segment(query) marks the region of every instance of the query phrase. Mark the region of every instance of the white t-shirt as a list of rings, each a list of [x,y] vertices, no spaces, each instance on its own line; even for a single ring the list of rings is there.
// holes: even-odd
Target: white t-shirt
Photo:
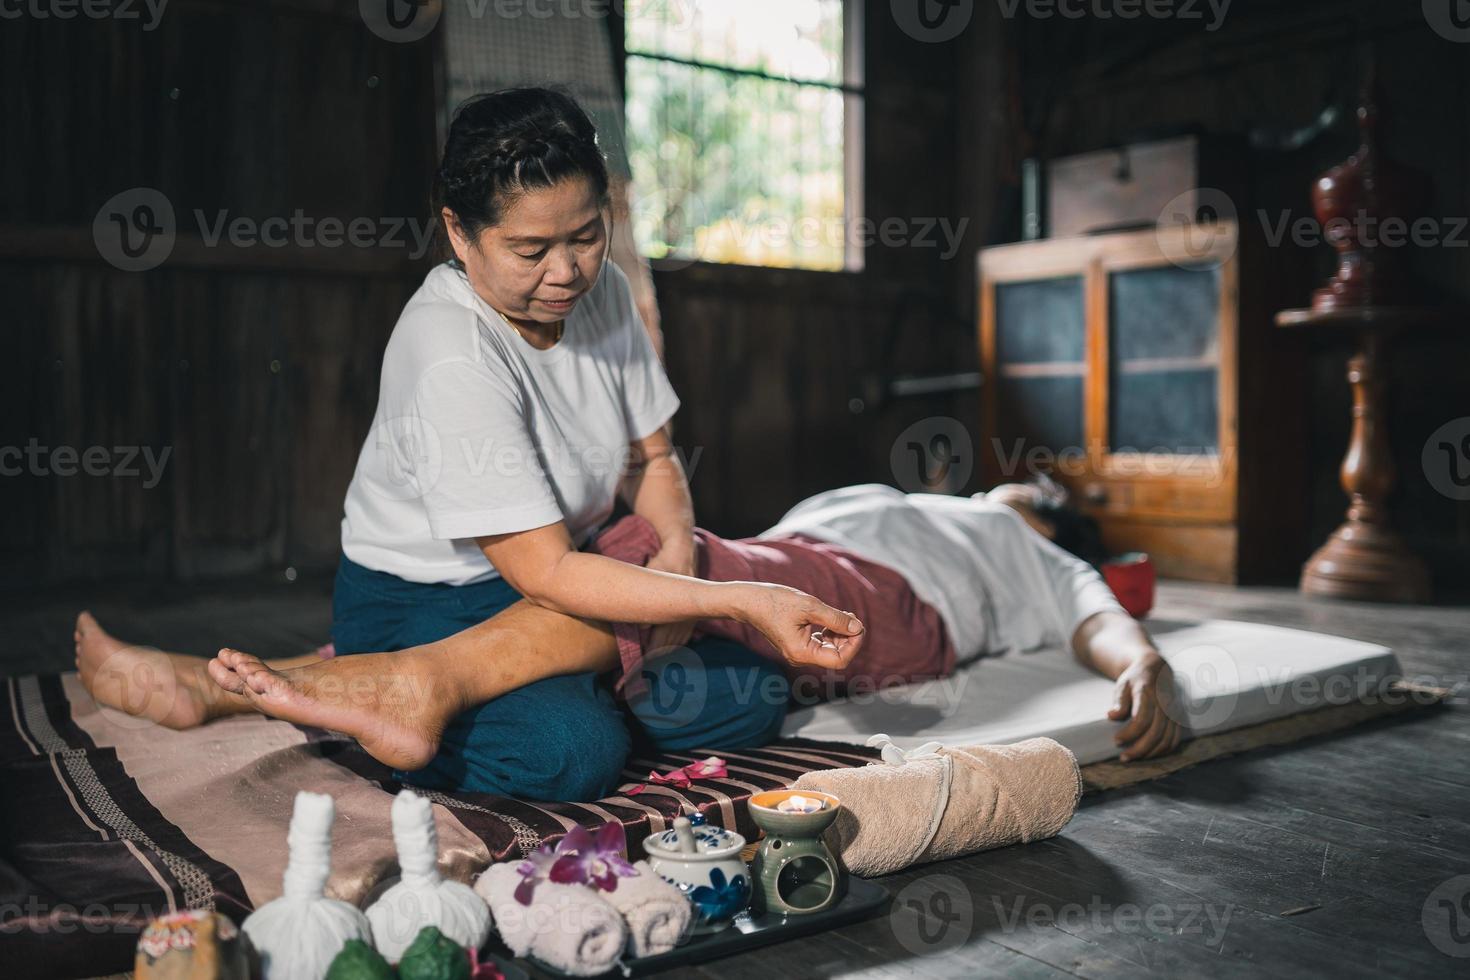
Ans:
[[[833,543],[903,574],[917,596],[939,612],[959,657],[1069,643],[1078,625],[1096,612],[1122,610],[1109,587],[1092,567],[1038,534],[1009,506],[986,502],[982,493],[970,498],[920,493],[908,494],[888,486],[872,484],[844,488],[816,495],[798,504],[761,537],[800,533]]]
[[[415,582],[465,584],[498,575],[474,541],[476,536],[518,532],[564,521],[578,547],[610,516],[632,442],[656,432],[680,405],[636,312],[625,275],[609,261],[593,287],[568,314],[561,340],[546,351],[535,348],[477,295],[462,272],[445,263],[433,269],[402,311],[384,355],[375,424],[363,447],[346,498],[342,534],[343,554],[358,564]]]

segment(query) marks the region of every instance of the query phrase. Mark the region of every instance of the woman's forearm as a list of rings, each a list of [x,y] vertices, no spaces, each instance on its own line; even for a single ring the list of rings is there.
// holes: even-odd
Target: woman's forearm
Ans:
[[[491,565],[524,597],[539,606],[568,615],[597,620],[658,625],[706,619],[734,619],[756,627],[788,661],[844,667],[863,645],[863,626],[856,618],[796,589],[770,583],[750,582],[714,582],[630,564],[601,555],[573,550],[565,525],[558,523],[531,530],[476,539]]]
[[[660,436],[654,445],[646,448],[635,470],[629,473],[625,481],[623,496],[625,501],[635,514],[649,521],[664,544],[693,549],[694,510],[687,477],[680,461],[667,441]]]
[[[1111,679],[1117,679],[1127,668],[1144,655],[1157,652],[1147,633],[1136,620],[1124,613],[1114,612],[1099,612],[1089,617],[1080,624],[1073,637],[1073,649],[1078,661]]]
[[[565,614],[606,621],[660,624],[712,618],[745,620],[748,601],[748,582],[714,582],[648,569],[595,554],[569,550],[527,595],[532,602]]]

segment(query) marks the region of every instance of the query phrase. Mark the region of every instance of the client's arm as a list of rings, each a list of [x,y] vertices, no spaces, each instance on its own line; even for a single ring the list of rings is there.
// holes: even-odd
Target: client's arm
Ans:
[[[1080,662],[1116,682],[1113,701],[1107,716],[1114,721],[1128,720],[1113,737],[1122,750],[1119,758],[1125,762],[1167,754],[1177,748],[1182,735],[1181,727],[1169,713],[1174,693],[1172,673],[1143,628],[1121,608],[1108,585],[1091,565],[1037,534],[1033,538],[1051,586],[1062,628],[1071,631],[1073,651]]]
[[[1129,615],[1120,611],[1101,611],[1090,616],[1079,625],[1073,637],[1073,650],[1079,662],[1116,681],[1113,703],[1107,716],[1114,721],[1129,720],[1115,735],[1115,742],[1124,748],[1119,758],[1125,762],[1167,754],[1176,749],[1182,737],[1182,729],[1169,710],[1174,691],[1172,673],[1143,628]]]

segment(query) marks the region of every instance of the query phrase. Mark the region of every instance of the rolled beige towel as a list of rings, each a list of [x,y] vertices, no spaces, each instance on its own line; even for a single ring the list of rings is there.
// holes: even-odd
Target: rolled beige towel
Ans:
[[[1013,744],[918,750],[897,766],[888,761],[854,769],[819,770],[802,775],[792,787],[832,793],[843,805],[825,838],[849,871],[865,877],[891,873],[917,864],[1055,836],[1070,821],[1081,794],[1081,777],[1075,755],[1050,738],[1034,738]],[[889,745],[884,758],[899,762],[903,755]]]
[[[602,895],[624,918],[629,934],[630,951],[637,957],[655,955],[673,950],[685,937],[692,919],[692,905],[679,889],[659,877],[646,860],[633,864],[639,875],[617,879],[617,888]]]
[[[492,864],[475,882],[474,889],[488,904],[498,933],[516,956],[530,955],[573,976],[595,976],[614,968],[629,938],[621,914],[597,892],[585,886],[541,881],[535,887],[531,906],[520,905],[513,893],[522,880],[515,862]]]

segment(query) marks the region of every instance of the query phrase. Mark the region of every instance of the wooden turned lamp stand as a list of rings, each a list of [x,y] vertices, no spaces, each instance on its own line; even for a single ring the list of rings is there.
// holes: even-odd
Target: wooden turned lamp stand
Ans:
[[[1384,350],[1389,335],[1439,322],[1442,314],[1404,302],[1413,291],[1402,272],[1404,247],[1388,247],[1376,233],[1386,219],[1402,220],[1420,212],[1426,180],[1391,161],[1379,148],[1376,73],[1370,69],[1362,104],[1358,110],[1360,148],[1344,162],[1323,174],[1313,186],[1312,198],[1317,220],[1338,253],[1335,274],[1313,294],[1311,309],[1285,310],[1276,315],[1276,325],[1287,328],[1330,328],[1358,335],[1358,352],[1348,361],[1348,378],[1353,394],[1351,439],[1341,467],[1341,483],[1351,502],[1344,522],[1305,563],[1300,581],[1300,592],[1314,596],[1400,602],[1427,602],[1430,594],[1428,569],[1391,527],[1386,504],[1396,480],[1384,409]]]
[[[1276,316],[1277,326],[1293,328],[1316,327],[1358,333],[1359,350],[1349,359],[1347,377],[1353,392],[1351,437],[1341,468],[1341,484],[1350,501],[1345,522],[1315,551],[1303,567],[1299,590],[1306,595],[1349,599],[1423,603],[1431,596],[1427,566],[1409,550],[1389,522],[1386,502],[1397,480],[1385,419],[1385,347],[1388,336],[1410,327],[1428,325],[1439,319],[1436,311],[1410,308],[1366,307],[1322,312],[1308,309],[1283,311]]]

